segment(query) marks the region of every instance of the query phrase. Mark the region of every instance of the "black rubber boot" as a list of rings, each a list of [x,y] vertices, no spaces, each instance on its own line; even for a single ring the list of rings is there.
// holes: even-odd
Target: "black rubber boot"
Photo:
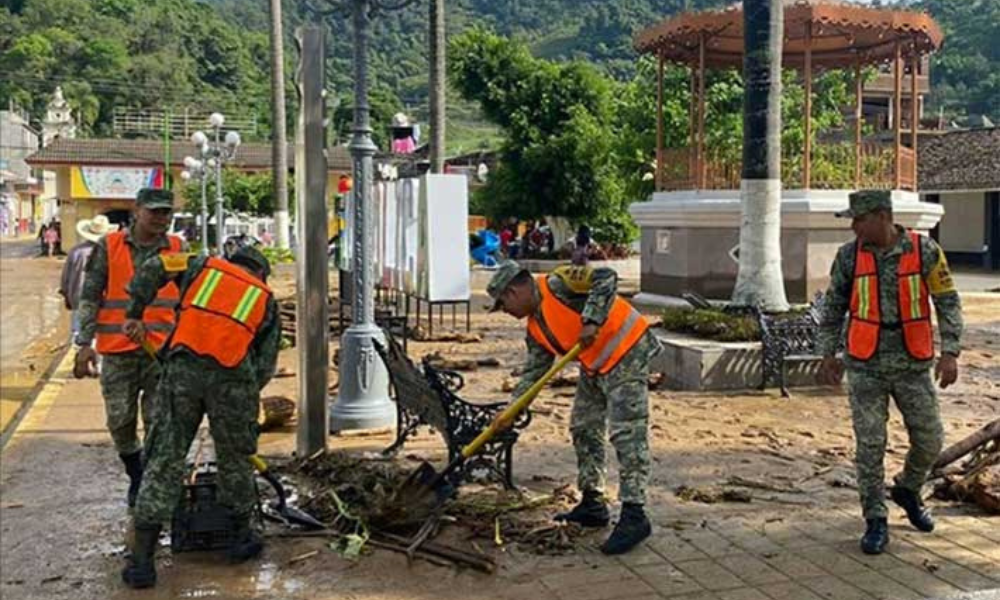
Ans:
[[[584,527],[591,527],[598,528],[607,526],[610,521],[610,515],[601,493],[596,491],[586,490],[580,502],[568,512],[558,514],[554,517],[556,521],[574,522]]]
[[[138,451],[131,454],[122,454],[120,457],[125,466],[125,470],[130,482],[127,495],[127,501],[130,508],[134,508],[140,487],[143,473],[142,451]]]
[[[253,528],[249,517],[234,516],[233,537],[233,543],[227,551],[227,559],[232,563],[241,563],[256,557],[263,551],[263,541],[257,531]]]
[[[623,554],[629,551],[651,535],[651,525],[641,504],[624,503],[622,509],[620,518],[608,540],[601,546],[601,550],[604,554],[611,555]]]
[[[881,554],[889,543],[889,537],[887,519],[883,518],[866,519],[867,524],[866,531],[860,542],[861,548],[864,553],[874,555]]]
[[[895,503],[904,509],[911,524],[917,529],[923,532],[929,532],[933,531],[935,525],[930,513],[923,504],[919,494],[908,489],[897,486],[893,486],[890,491],[890,497]]]
[[[130,555],[127,559],[127,566],[122,572],[122,580],[129,587],[135,589],[149,588],[155,586],[157,578],[155,568],[155,552],[161,529],[160,525],[135,524],[135,541]]]

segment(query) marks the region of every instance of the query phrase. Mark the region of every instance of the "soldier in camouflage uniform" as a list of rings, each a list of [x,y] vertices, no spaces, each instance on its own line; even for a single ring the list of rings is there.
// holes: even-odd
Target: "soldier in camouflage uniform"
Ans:
[[[182,297],[176,329],[160,354],[164,357],[164,373],[160,386],[159,407],[146,446],[148,458],[146,472],[134,513],[135,546],[123,575],[124,583],[135,588],[155,586],[154,551],[162,523],[170,518],[180,498],[186,456],[204,415],[208,415],[218,463],[218,501],[233,513],[233,544],[227,552],[231,562],[241,562],[260,554],[262,542],[250,523],[256,500],[250,456],[257,452],[259,393],[274,375],[280,343],[280,319],[277,305],[265,283],[270,269],[267,259],[252,246],[237,249],[228,262],[241,268],[244,273],[218,258],[181,256],[180,262],[165,257],[148,260],[134,278],[129,290],[133,298],[127,310],[126,332],[139,340],[145,333],[136,317],[168,278],[176,278]]]
[[[141,409],[142,420],[147,432],[152,420],[159,369],[152,359],[142,348],[136,347],[128,352],[102,353],[100,380],[105,403],[107,427],[130,480],[127,504],[134,506],[142,475],[142,444],[137,434],[138,418]],[[110,270],[121,265],[110,265],[108,246],[109,234],[97,243],[87,264],[78,308],[80,327],[74,341],[77,351],[75,358],[74,372],[77,377],[83,377],[96,371],[97,351],[92,347],[99,328],[99,314],[108,302]],[[142,189],[137,196],[133,224],[125,233],[124,241],[131,256],[131,264],[136,266],[172,247],[170,237],[166,233],[171,220],[173,196],[169,190]]]
[[[857,239],[842,246],[834,261],[817,343],[824,357],[819,376],[822,383],[838,385],[846,363],[851,411],[856,441],[856,461],[858,485],[867,530],[861,541],[862,550],[873,555],[882,552],[888,543],[887,512],[884,500],[884,463],[889,396],[893,398],[904,419],[911,445],[903,472],[895,478],[890,497],[905,510],[910,522],[921,531],[931,531],[935,525],[920,496],[923,484],[942,447],[943,431],[931,368],[935,362],[928,301],[932,299],[937,313],[942,349],[933,373],[943,389],[955,382],[963,323],[961,305],[942,249],[931,239],[911,232],[893,223],[891,197],[889,191],[861,191],[850,194],[850,208],[836,215],[851,218]],[[835,357],[843,336],[847,343],[843,362]],[[914,265],[912,276],[905,275],[906,265]],[[850,312],[845,335],[845,314]],[[866,319],[873,306],[876,314]]]
[[[644,510],[650,467],[648,436],[648,379],[650,359],[661,350],[659,342],[646,328],[645,319],[617,296],[617,274],[613,269],[564,266],[538,280],[512,260],[500,265],[486,290],[495,302],[493,310],[501,309],[517,318],[528,318],[527,364],[513,395],[519,397],[547,371],[554,361],[553,349],[565,353],[575,340],[562,336],[569,343],[557,344],[558,327],[580,331],[578,341],[586,348],[605,339],[607,348],[601,352],[612,353],[633,322],[608,319],[614,308],[642,324],[631,341],[623,342],[617,362],[606,372],[588,368],[581,355],[581,371],[571,417],[571,431],[578,464],[578,486],[584,497],[575,508],[556,518],[591,527],[605,527],[611,519],[604,498],[605,474],[605,440],[608,430],[620,464],[621,516],[612,534],[601,548],[607,555],[624,553],[643,541],[652,532]],[[559,304],[570,309],[564,321],[544,317],[542,285]],[[534,322],[549,340],[540,341],[532,332]]]

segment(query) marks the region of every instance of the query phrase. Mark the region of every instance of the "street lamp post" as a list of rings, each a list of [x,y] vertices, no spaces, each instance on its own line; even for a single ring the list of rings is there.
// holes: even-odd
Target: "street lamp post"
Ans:
[[[372,139],[369,111],[368,88],[368,58],[371,30],[371,16],[374,11],[388,11],[403,8],[414,0],[355,0],[336,2],[326,1],[334,9],[314,11],[325,15],[350,7],[354,38],[353,68],[355,97],[353,135],[348,147],[352,157],[354,187],[352,272],[353,276],[352,323],[342,336],[340,370],[340,384],[336,401],[330,412],[330,427],[333,432],[391,426],[396,421],[395,407],[389,396],[389,381],[386,369],[375,349],[374,342],[384,342],[383,333],[374,323],[372,240],[374,236],[371,208],[373,193],[373,157],[377,149]]]
[[[181,172],[181,178],[185,180],[195,179],[199,181],[201,190],[200,202],[201,255],[207,256],[209,252],[208,231],[207,186],[207,184],[210,168],[205,161],[200,160],[187,155],[184,159],[185,170]]]
[[[223,140],[222,129],[225,122],[225,116],[217,112],[210,115],[209,124],[214,130],[214,144],[210,142],[208,137],[203,131],[196,131],[192,136],[191,140],[198,147],[202,161],[210,173],[214,169],[216,184],[216,235],[217,253],[222,256],[224,243],[224,200],[222,184],[222,172],[224,164],[234,159],[237,149],[241,143],[241,139],[237,131],[230,131],[226,133]],[[207,201],[204,190],[207,183],[208,174],[202,181],[203,189],[203,201],[202,208],[203,214],[207,217]],[[207,220],[203,219],[203,234],[207,243]]]

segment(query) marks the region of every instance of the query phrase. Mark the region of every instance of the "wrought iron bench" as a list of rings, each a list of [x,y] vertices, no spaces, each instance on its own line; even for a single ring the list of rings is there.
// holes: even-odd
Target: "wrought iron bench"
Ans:
[[[760,389],[766,389],[769,382],[776,380],[781,391],[782,397],[790,397],[786,380],[787,364],[792,363],[810,363],[819,362],[823,357],[817,353],[816,341],[824,299],[824,292],[817,292],[812,303],[804,313],[794,316],[779,314],[769,314],[759,310],[755,310],[760,330],[762,343],[762,378]]]
[[[448,449],[449,461],[455,458],[467,444],[483,431],[506,406],[506,402],[479,404],[468,402],[457,395],[464,385],[464,378],[457,372],[434,369],[425,358],[420,368],[415,365],[392,336],[386,333],[386,346],[376,342],[376,349],[386,365],[397,406],[397,433],[395,441],[382,452],[387,455],[395,454],[422,424],[429,426],[442,436]],[[456,472],[449,483],[457,487],[462,482],[484,474],[488,479],[499,480],[508,490],[514,487],[512,478],[513,448],[521,430],[531,422],[530,411],[525,411],[508,430],[498,435],[482,449],[478,455],[468,460],[463,468]]]

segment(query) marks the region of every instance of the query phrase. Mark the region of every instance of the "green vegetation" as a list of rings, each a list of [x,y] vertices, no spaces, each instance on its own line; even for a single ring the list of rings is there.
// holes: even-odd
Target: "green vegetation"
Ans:
[[[684,307],[670,307],[663,310],[661,326],[668,331],[691,334],[700,337],[720,341],[755,341],[760,340],[760,331],[757,321],[753,316],[745,315],[731,315],[717,309],[691,309]]]
[[[266,31],[243,31],[210,6],[189,0],[1,0],[0,13],[0,103],[5,109],[10,99],[29,110],[35,118],[42,118],[55,85],[61,85],[80,122],[81,135],[109,135],[114,107],[165,109],[171,107],[208,108],[242,114],[256,113],[266,125],[268,112],[268,39]]]
[[[258,0],[0,0],[0,107],[12,99],[39,117],[55,85],[60,84],[80,116],[82,135],[104,135],[110,132],[112,108],[211,108],[234,114],[256,114],[263,139],[269,135],[268,52],[268,4]],[[640,76],[644,68],[631,46],[633,32],[684,9],[718,8],[731,3],[726,0],[447,0],[449,37],[454,37],[476,24],[526,43],[538,58],[586,61],[621,83]],[[927,109],[932,115],[941,109],[946,119],[981,113],[1000,123],[1000,0],[906,0],[880,3],[926,10],[940,23],[946,36],[944,48],[932,58],[932,92]],[[425,114],[427,82],[427,7],[420,3],[375,19],[371,73],[385,114],[400,110]],[[349,108],[352,86],[350,22],[343,15],[317,16],[306,13],[302,0],[285,0],[287,74],[291,81],[296,54],[292,37],[295,27],[307,22],[322,22],[328,30],[328,79],[332,103]],[[479,150],[484,143],[498,147],[496,131],[476,117],[474,106],[449,106],[449,153]],[[388,124],[380,113],[374,124],[378,138],[385,135]],[[290,81],[287,89],[292,115],[296,98]],[[335,131],[343,141],[342,117]],[[667,132],[686,132],[686,123]],[[452,108],[467,113],[456,116]]]
[[[252,215],[269,216],[273,214],[274,207],[273,181],[270,172],[248,173],[230,169],[224,169],[223,174],[224,204],[227,209]],[[201,194],[201,183],[192,179],[182,187],[181,193],[185,201],[186,209],[192,212],[198,212],[200,208]],[[207,187],[207,195],[210,204],[214,206],[215,190],[214,178],[209,180]],[[294,181],[290,178],[288,184],[290,197],[294,197]],[[290,207],[294,212],[294,203],[290,203]]]

